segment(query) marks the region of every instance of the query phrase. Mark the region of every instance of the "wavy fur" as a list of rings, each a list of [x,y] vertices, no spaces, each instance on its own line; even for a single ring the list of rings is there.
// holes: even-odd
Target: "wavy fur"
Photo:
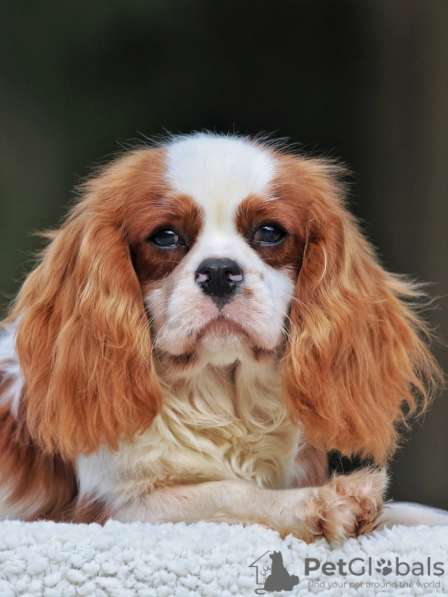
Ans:
[[[307,207],[306,241],[302,267],[297,280],[295,297],[291,305],[288,348],[285,358],[285,387],[297,419],[304,424],[307,438],[312,444],[328,450],[336,449],[349,456],[357,454],[381,464],[395,451],[398,437],[397,428],[408,416],[425,410],[433,388],[441,379],[440,371],[427,346],[430,335],[427,325],[421,320],[412,304],[422,298],[418,288],[408,281],[387,272],[381,267],[372,248],[343,204],[338,168],[326,161],[285,158],[282,173],[284,190]]]

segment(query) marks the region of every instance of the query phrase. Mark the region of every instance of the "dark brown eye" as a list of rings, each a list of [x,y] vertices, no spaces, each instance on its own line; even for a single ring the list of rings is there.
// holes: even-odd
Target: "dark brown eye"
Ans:
[[[286,231],[278,225],[274,224],[264,224],[258,228],[255,232],[253,236],[253,243],[263,246],[274,246],[280,244],[285,239],[286,235]]]
[[[149,241],[158,248],[163,249],[174,249],[183,246],[185,246],[185,242],[176,230],[168,228],[164,229],[159,230],[149,237]]]

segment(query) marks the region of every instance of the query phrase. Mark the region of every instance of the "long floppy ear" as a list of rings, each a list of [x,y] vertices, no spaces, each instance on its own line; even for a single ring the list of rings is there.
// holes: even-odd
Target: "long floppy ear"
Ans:
[[[25,383],[23,399],[28,429],[32,436],[46,452],[57,452],[67,458],[94,450],[102,444],[114,448],[120,438],[141,431],[150,424],[159,407],[160,391],[152,363],[150,334],[141,289],[132,265],[118,209],[114,202],[119,192],[114,186],[113,175],[119,180],[121,173],[116,170],[87,186],[86,196],[77,206],[60,230],[54,233],[38,267],[29,275],[19,295],[11,317],[18,321],[17,348]]]
[[[428,330],[409,304],[419,299],[419,292],[412,284],[385,271],[380,265],[373,250],[359,230],[355,220],[345,209],[341,197],[342,191],[337,182],[337,168],[324,161],[285,157],[283,191],[301,204],[302,213],[306,213],[306,244],[290,315],[290,339],[285,360],[285,375],[286,391],[296,417],[303,425],[309,442],[317,447],[329,450],[336,449],[349,456],[356,454],[382,464],[392,453],[397,444],[397,424],[403,423],[407,415],[416,412],[418,405],[425,406],[429,397],[429,389],[441,375],[426,345]]]

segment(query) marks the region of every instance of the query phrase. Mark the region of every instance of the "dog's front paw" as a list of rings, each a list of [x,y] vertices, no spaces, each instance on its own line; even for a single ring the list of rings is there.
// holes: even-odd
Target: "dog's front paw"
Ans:
[[[375,529],[377,519],[382,510],[384,495],[387,483],[387,477],[384,470],[364,469],[348,475],[336,476],[325,485],[318,489],[315,496],[309,500],[306,508],[305,519],[305,524],[312,540],[323,536],[329,543],[338,543],[350,537],[354,537]]]

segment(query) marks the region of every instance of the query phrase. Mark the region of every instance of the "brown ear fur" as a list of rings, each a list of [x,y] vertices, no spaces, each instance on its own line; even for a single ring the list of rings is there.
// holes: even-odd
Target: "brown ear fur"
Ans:
[[[290,341],[285,360],[285,375],[286,391],[296,417],[303,425],[311,445],[328,450],[336,449],[349,456],[357,454],[382,464],[397,445],[397,424],[405,420],[403,410],[409,414],[416,411],[418,395],[423,409],[428,400],[430,387],[441,375],[425,343],[428,336],[427,328],[407,302],[419,299],[419,292],[412,284],[385,271],[379,264],[373,250],[359,230],[354,219],[344,208],[337,179],[338,168],[324,161],[284,157],[278,191],[287,195],[307,212],[306,246],[290,315]]]
[[[128,193],[138,193],[139,181],[135,179],[136,161],[143,158],[132,155],[120,160],[86,185],[84,196],[60,230],[54,233],[38,267],[29,275],[19,295],[11,317],[18,320],[17,349],[25,380],[24,401],[27,427],[34,440],[47,452],[57,452],[67,458],[96,449],[102,443],[114,448],[119,438],[142,430],[149,425],[158,410],[160,398],[159,387],[152,364],[150,335],[141,289],[132,265],[125,236],[124,211]]]

